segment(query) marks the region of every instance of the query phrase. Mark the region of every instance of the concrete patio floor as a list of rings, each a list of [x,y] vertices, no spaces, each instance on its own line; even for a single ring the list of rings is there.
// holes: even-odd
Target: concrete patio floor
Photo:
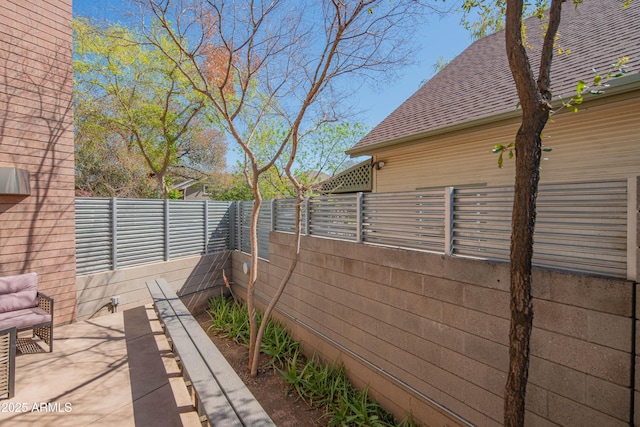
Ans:
[[[28,352],[16,356],[15,396],[11,399],[0,400],[0,425],[5,426],[188,426],[201,426],[182,377],[152,307],[144,306],[75,323],[54,328],[54,352]]]

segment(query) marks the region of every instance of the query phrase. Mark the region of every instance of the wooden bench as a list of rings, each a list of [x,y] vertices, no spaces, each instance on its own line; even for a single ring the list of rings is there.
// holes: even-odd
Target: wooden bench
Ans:
[[[207,422],[213,426],[276,426],[218,349],[188,310],[167,282],[163,278],[145,282],[154,301],[154,306],[182,372],[184,379],[194,399],[194,404],[202,422]]]

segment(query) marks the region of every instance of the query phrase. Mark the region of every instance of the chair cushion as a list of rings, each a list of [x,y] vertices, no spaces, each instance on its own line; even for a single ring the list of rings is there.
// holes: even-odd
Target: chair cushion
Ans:
[[[35,307],[36,308],[30,308],[14,311],[4,313],[0,313],[0,330],[12,327],[16,327],[18,330],[31,328],[31,327],[51,322],[51,315],[39,308]]]
[[[37,272],[5,277],[0,277],[0,313],[4,313],[29,308],[36,307],[38,303],[37,294],[37,282],[38,284]]]

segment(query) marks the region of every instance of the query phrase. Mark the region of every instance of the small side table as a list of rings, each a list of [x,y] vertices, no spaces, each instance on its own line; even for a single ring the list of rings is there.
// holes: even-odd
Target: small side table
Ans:
[[[0,331],[0,399],[8,399],[14,397],[15,364],[16,344],[16,336],[17,332],[15,327],[5,329]]]

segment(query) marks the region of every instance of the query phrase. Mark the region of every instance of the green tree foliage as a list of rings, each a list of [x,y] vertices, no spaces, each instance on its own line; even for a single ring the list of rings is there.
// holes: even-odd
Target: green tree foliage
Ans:
[[[133,198],[138,197],[154,197],[156,189],[156,181],[149,176],[149,172],[144,160],[138,153],[129,146],[128,141],[124,138],[107,122],[101,119],[101,107],[103,100],[97,99],[91,103],[76,102],[75,111],[75,184],[77,194],[82,196],[115,197]]]
[[[312,127],[310,131],[301,136],[300,143],[291,169],[293,174],[307,193],[313,193],[317,184],[327,178],[335,175],[357,163],[344,152],[350,148],[366,134],[367,130],[365,126],[357,122],[346,122],[325,122]],[[287,177],[285,169],[291,157],[291,151],[284,151],[277,159],[273,167],[261,175],[259,182],[260,189],[263,197],[267,199],[296,197],[296,190]],[[253,148],[256,156],[260,162],[266,162],[275,156],[279,143],[286,132],[286,126],[275,124],[257,137]]]
[[[462,6],[462,16],[461,23],[470,33],[472,39],[476,40],[504,29],[505,27],[506,5],[506,0],[487,1],[483,0],[465,0]],[[523,4],[523,18],[534,16],[542,17],[544,12],[549,6],[549,0],[536,0],[532,2]]]
[[[188,178],[199,178],[206,173],[224,166],[225,143],[215,125],[212,114],[206,109],[201,96],[195,92],[173,62],[169,61],[160,48],[143,43],[141,37],[134,30],[118,25],[100,27],[85,19],[75,19],[73,23],[74,35],[74,97],[76,124],[75,136],[77,188],[96,196],[146,197],[150,195],[150,180],[155,181],[155,190],[164,197],[170,197],[169,183]],[[164,39],[165,48],[171,47]]]
[[[240,172],[236,171],[237,172],[217,174],[207,180],[207,192],[212,200],[227,201],[248,201],[253,199],[253,194],[247,183],[244,175]]]
[[[430,79],[444,69],[451,61],[451,60],[446,58],[442,56],[441,55],[431,67],[431,73],[429,77],[425,79],[420,82],[420,86],[422,86],[427,83]]]

